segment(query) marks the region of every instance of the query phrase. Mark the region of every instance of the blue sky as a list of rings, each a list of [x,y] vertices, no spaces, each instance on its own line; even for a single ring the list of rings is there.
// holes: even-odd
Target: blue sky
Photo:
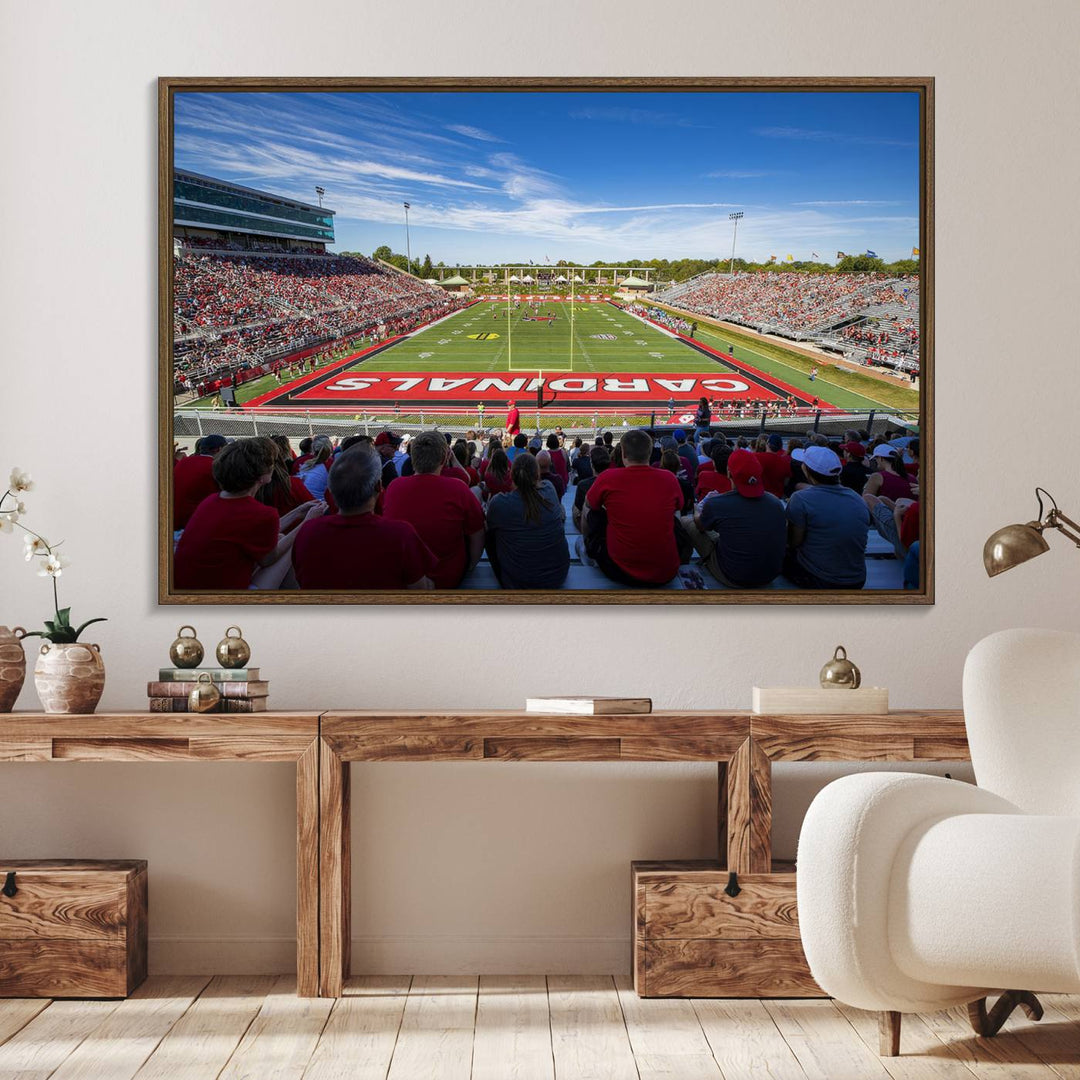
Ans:
[[[412,255],[448,263],[709,257],[730,255],[733,209],[745,212],[738,231],[738,255],[754,259],[822,256],[871,250],[889,260],[908,256],[918,243],[918,99],[915,93],[366,93],[178,93],[175,102],[175,165],[313,203],[315,184],[326,188],[325,205],[336,210],[336,248],[370,252],[383,243],[405,252],[403,202],[408,200]]]

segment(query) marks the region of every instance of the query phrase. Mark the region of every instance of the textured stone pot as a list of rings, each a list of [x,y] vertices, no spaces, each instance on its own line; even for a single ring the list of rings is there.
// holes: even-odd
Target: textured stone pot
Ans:
[[[42,644],[34,669],[35,683],[39,698],[46,713],[72,714],[93,713],[103,692],[105,681],[105,669],[98,645],[81,643],[67,644],[55,644],[47,641]]]
[[[6,626],[0,626],[0,713],[11,713],[25,679],[26,669],[26,659],[21,641],[22,627],[17,627],[10,631]]]

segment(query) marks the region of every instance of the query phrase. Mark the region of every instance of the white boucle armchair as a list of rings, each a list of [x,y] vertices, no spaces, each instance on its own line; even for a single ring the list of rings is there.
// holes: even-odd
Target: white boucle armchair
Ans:
[[[979,1035],[992,1036],[1018,1004],[1035,1020],[1043,1015],[1034,991],[1080,993],[1080,635],[1044,630],[1010,630],[985,638],[970,651],[964,670],[963,697],[968,739],[978,787],[949,779],[902,773],[866,773],[848,776],[827,786],[812,803],[803,825],[798,848],[797,901],[803,944],[813,977],[827,993],[852,1006],[881,1012],[882,1054],[899,1054],[900,1015],[968,1004],[973,1027]],[[985,997],[999,990],[1003,994],[988,1014]]]

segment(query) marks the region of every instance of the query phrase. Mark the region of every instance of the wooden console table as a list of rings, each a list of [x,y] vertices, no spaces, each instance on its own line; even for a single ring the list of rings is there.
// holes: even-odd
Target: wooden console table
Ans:
[[[744,712],[676,712],[596,717],[547,716],[517,711],[459,712],[327,712],[322,715],[320,762],[320,994],[339,997],[350,968],[350,763],[354,761],[467,761],[637,762],[716,761],[718,771],[716,872],[783,878],[787,891],[794,896],[794,875],[790,866],[772,866],[772,761],[921,761],[966,760],[967,746],[961,710],[896,711],[885,716],[760,716]],[[798,952],[797,925],[769,929],[768,918],[746,920],[762,946],[774,947],[774,937],[792,940]],[[700,981],[684,980],[672,964],[673,975],[660,994],[700,993]],[[635,928],[636,969],[640,928]],[[636,864],[654,871],[662,863]],[[748,980],[743,986],[754,990],[761,984]],[[698,905],[708,917],[708,903]]]
[[[318,893],[319,855],[319,713],[268,712],[255,714],[131,713],[72,715],[17,713],[0,715],[0,762],[154,762],[165,761],[296,762],[297,852],[297,971],[298,995],[317,996],[319,987]]]
[[[703,996],[703,974],[715,980],[725,939],[715,927],[735,925],[742,944],[731,956],[761,960],[752,974],[724,983],[724,997],[807,991],[797,934],[792,868],[772,861],[772,763],[776,761],[962,761],[969,755],[961,710],[899,711],[878,717],[753,715],[744,711],[663,712],[605,717],[545,716],[517,711],[455,712],[271,712],[250,715],[125,713],[67,716],[17,712],[0,717],[0,762],[123,761],[296,762],[297,787],[297,971],[300,996],[340,996],[350,965],[350,762],[364,761],[716,762],[718,783],[716,859],[704,864],[635,863],[635,885],[663,896],[665,917],[678,923],[678,938],[668,933],[658,951],[655,986],[638,985],[642,994]],[[635,929],[635,970],[648,971],[648,927],[640,912]],[[728,905],[719,887],[733,870],[748,886],[739,905]],[[684,919],[677,905],[685,901],[693,915]],[[749,909],[758,894],[766,907]]]

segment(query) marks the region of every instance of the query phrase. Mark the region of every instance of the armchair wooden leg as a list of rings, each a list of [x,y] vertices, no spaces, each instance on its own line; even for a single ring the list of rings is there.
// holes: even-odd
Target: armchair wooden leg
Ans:
[[[881,1011],[879,1015],[879,1052],[881,1056],[895,1057],[900,1055],[900,1039],[902,1020],[902,1014],[897,1011]]]
[[[985,998],[969,1003],[968,1008],[969,1019],[976,1034],[987,1038],[995,1036],[1013,1011],[1018,1007],[1022,1008],[1030,1020],[1037,1021],[1043,1017],[1043,1009],[1035,994],[1027,991],[1011,990],[1002,993],[988,1013]]]

